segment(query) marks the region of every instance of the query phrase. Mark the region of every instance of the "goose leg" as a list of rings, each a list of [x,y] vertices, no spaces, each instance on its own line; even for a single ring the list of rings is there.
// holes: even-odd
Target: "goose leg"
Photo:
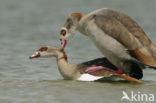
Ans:
[[[89,67],[84,71],[87,73],[95,72],[100,70],[104,70],[117,73],[122,74],[122,68],[120,67],[119,66],[117,71],[116,71],[106,67],[100,66],[91,66],[93,67]]]

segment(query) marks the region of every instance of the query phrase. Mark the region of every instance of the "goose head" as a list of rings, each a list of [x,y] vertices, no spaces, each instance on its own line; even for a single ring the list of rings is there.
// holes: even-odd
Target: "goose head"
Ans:
[[[83,15],[80,13],[72,13],[70,14],[69,15],[64,25],[61,29],[60,33],[61,47],[62,51],[64,49],[67,43],[67,41],[71,39],[75,33],[76,28],[77,30],[78,24]]]
[[[33,55],[29,57],[30,59],[37,58],[41,58],[54,57],[59,58],[63,56],[64,56],[64,51],[63,51],[60,49],[59,49],[52,47],[48,46],[44,46],[42,47],[36,51]]]

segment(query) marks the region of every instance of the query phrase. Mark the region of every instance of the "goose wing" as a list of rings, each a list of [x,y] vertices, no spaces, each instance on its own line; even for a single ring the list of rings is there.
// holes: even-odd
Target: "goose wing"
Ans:
[[[123,45],[130,51],[134,54],[137,59],[144,63],[149,65],[156,66],[156,48],[149,38],[146,35],[143,31],[136,23],[136,22],[131,19],[131,18],[120,12],[111,10],[108,10],[107,13],[100,14],[94,15],[95,24],[104,32],[110,36],[115,39]]]

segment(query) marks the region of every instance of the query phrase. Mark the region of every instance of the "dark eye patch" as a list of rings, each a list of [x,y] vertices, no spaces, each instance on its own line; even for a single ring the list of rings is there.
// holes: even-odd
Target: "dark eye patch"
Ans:
[[[61,30],[60,33],[61,35],[65,36],[66,34],[66,30]]]
[[[41,47],[38,51],[44,52],[42,51],[47,51],[48,47]]]

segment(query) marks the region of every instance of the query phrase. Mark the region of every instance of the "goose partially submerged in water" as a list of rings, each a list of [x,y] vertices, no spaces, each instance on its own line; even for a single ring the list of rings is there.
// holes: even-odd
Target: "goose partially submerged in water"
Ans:
[[[142,78],[142,75],[138,75],[142,73],[142,71],[138,69],[140,68],[144,68],[149,67],[156,66],[156,48],[155,46],[138,24],[132,19],[130,17],[119,11],[109,9],[105,8],[103,8],[94,11],[88,14],[84,15],[80,13],[71,13],[68,17],[64,25],[61,29],[60,35],[61,33],[60,39],[62,42],[62,49],[64,49],[67,43],[73,36],[76,30],[77,30],[81,33],[87,36],[93,41],[96,46],[107,59],[114,65],[119,69],[113,72],[123,73],[121,71],[124,73],[129,74],[133,77],[138,78]],[[87,71],[95,71],[103,68],[100,66],[89,67]]]
[[[101,58],[97,59],[82,63],[78,64],[72,64],[68,63],[67,58],[66,52],[59,49],[53,47],[47,46],[43,46],[45,47],[41,47],[38,51],[37,49],[36,53],[29,57],[30,59],[44,57],[56,57],[57,62],[59,70],[62,76],[66,79],[74,80],[87,81],[92,81],[101,80],[105,78],[112,77],[117,77],[133,82],[142,82],[139,80],[134,78],[121,74],[116,73],[111,71],[111,70],[115,69],[113,70],[117,69],[114,65],[109,62],[106,58]],[[103,69],[104,66],[106,68],[104,69],[93,72],[90,73],[86,71],[87,68],[94,65],[101,65]]]

